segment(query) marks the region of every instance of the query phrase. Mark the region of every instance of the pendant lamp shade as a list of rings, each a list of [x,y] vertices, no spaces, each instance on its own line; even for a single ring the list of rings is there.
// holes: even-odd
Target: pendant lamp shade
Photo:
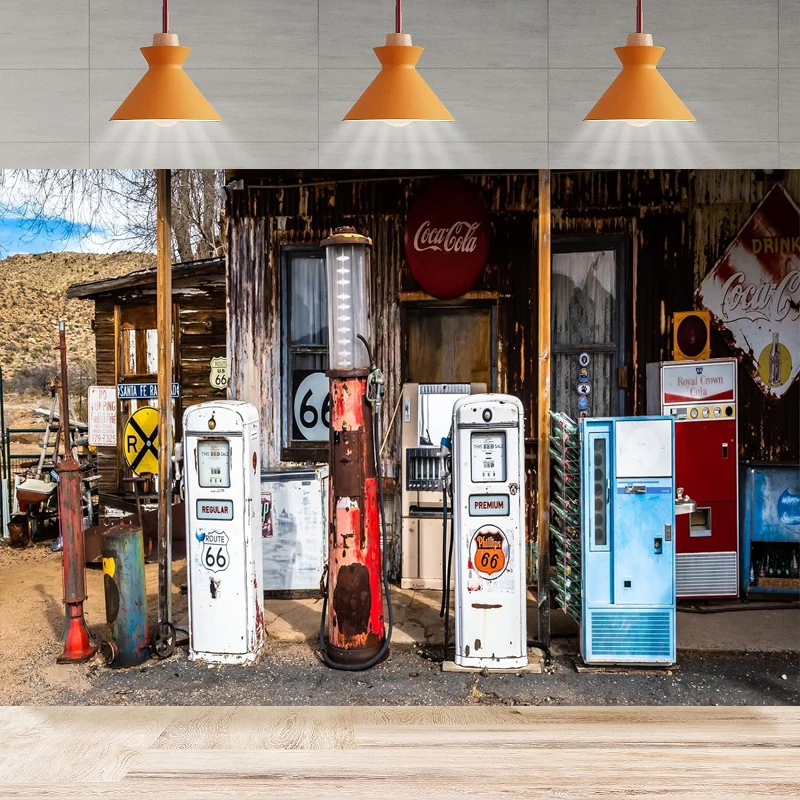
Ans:
[[[694,117],[657,69],[657,64],[664,52],[664,48],[653,46],[651,37],[647,34],[630,34],[627,46],[614,48],[622,66],[622,70],[584,119],[590,120],[624,121],[635,126],[643,126],[657,120],[672,121],[695,121]]]
[[[423,51],[421,47],[412,46],[410,35],[402,33],[388,34],[385,46],[373,48],[382,69],[347,114],[343,121],[361,120],[383,121],[399,128],[416,121],[453,121],[453,117],[415,68]]]
[[[140,48],[148,66],[148,70],[114,114],[110,121],[149,121],[161,126],[171,126],[182,121],[221,121],[220,117],[182,68],[191,48],[179,46],[177,34],[162,33],[154,35],[153,46]]]

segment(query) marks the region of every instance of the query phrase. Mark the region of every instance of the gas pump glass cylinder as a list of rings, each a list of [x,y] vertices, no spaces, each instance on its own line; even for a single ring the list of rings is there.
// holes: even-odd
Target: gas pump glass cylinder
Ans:
[[[369,369],[370,361],[367,350],[358,338],[359,334],[370,342],[369,261],[369,248],[372,243],[370,239],[357,233],[351,228],[338,228],[322,244],[326,249],[326,262],[329,332],[329,369],[342,371]]]

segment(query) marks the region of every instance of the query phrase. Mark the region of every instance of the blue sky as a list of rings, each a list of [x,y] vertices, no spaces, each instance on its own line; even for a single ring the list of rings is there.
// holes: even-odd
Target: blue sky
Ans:
[[[64,251],[105,252],[113,248],[105,231],[85,223],[67,220],[62,217],[48,217],[43,224],[37,223],[33,231],[29,228],[31,222],[20,216],[7,215],[0,218],[0,259],[19,253],[33,254]]]

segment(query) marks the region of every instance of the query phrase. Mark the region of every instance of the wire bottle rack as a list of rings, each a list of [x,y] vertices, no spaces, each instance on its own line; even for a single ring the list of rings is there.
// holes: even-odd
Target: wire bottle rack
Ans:
[[[578,424],[567,415],[559,412],[550,412],[551,424],[550,428],[549,445],[551,460],[550,527],[553,556],[550,577],[554,600],[579,626],[581,621],[581,537],[580,444]]]

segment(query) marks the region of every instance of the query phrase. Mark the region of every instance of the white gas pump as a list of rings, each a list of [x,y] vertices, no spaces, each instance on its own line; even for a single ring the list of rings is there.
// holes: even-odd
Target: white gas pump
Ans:
[[[239,664],[254,660],[264,639],[262,574],[261,499],[258,413],[252,405],[236,401],[214,401],[189,407],[184,415],[184,466],[187,550],[187,573],[189,616],[189,658],[218,663]]]
[[[516,397],[498,394],[478,394],[459,399],[454,406],[452,440],[453,537],[455,545],[455,663],[460,666],[493,669],[515,669],[527,666],[525,520],[524,513],[524,463],[523,406]]]

